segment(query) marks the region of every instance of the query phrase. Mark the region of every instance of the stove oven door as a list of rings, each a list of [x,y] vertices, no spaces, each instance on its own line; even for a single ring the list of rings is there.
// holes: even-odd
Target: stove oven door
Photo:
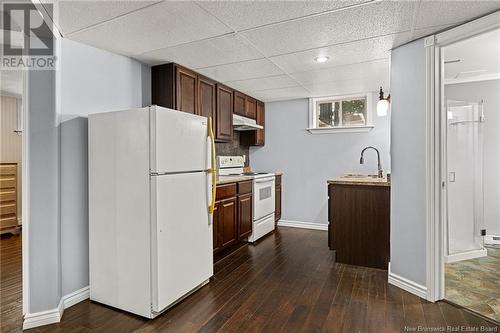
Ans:
[[[275,179],[274,175],[270,177],[255,178],[253,182],[253,221],[258,220],[266,216],[275,212]]]

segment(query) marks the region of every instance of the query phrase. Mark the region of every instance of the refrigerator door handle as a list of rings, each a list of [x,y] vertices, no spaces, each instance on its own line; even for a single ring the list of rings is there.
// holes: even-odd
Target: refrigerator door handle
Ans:
[[[210,144],[211,150],[210,148],[211,158],[211,165],[208,171],[211,175],[212,182],[211,183],[211,202],[209,208],[209,215],[213,215],[214,210],[215,206],[216,188],[216,161],[215,154],[216,156],[215,145],[214,134],[212,128],[212,118],[208,116],[208,135],[210,139]]]

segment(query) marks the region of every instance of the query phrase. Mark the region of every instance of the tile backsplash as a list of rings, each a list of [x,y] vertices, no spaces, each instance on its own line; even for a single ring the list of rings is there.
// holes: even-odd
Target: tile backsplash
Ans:
[[[249,147],[240,145],[240,132],[234,130],[233,135],[233,141],[226,143],[216,143],[216,156],[227,156],[246,155],[245,166],[249,166]]]

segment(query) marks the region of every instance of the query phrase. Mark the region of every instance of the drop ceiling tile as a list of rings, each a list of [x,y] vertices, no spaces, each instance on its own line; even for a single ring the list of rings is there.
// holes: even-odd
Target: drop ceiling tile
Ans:
[[[390,73],[390,63],[389,58],[385,60],[382,60],[357,64],[328,68],[293,73],[289,74],[300,83],[304,85],[318,84],[318,83],[342,81],[357,79],[362,80],[364,79],[389,77]]]
[[[57,0],[41,0],[44,5],[52,3],[54,13],[53,18],[58,27],[62,30],[63,35],[69,34],[76,31],[111,19],[158,2],[158,0],[154,1],[79,1]]]
[[[207,12],[192,2],[184,1],[166,1],[115,19],[89,29],[80,31],[70,36],[71,39],[114,52],[129,55],[138,55],[153,50],[222,35],[232,31]]]
[[[393,35],[364,40],[327,47],[272,57],[270,59],[288,73],[334,67],[349,64],[364,62],[377,59],[390,58],[390,50],[398,43],[404,41],[408,41],[410,33],[402,33]],[[326,63],[319,63],[314,61],[314,57],[325,55],[331,57]]]
[[[265,77],[246,80],[242,80],[225,82],[228,86],[241,91],[250,91],[271,89],[284,88],[290,87],[297,86],[297,82],[292,79],[287,75],[279,75],[277,76]]]
[[[397,2],[389,1],[387,2],[378,2],[363,6],[323,15],[247,31],[240,33],[246,37],[261,51],[267,56],[272,56],[306,50],[336,44],[401,32],[410,31],[415,2]]]
[[[381,85],[385,90],[389,90],[389,77],[385,78],[359,79],[316,84],[304,86],[310,91],[311,97],[351,95],[358,93],[362,93],[371,92],[376,93]]]
[[[136,58],[151,64],[157,64],[172,61],[194,69],[250,60],[262,58],[262,55],[248,43],[245,39],[235,35],[229,35],[181,45],[157,50],[142,54]]]
[[[294,86],[296,87],[291,87],[275,89],[263,90],[249,92],[248,94],[258,99],[266,102],[271,101],[280,100],[284,100],[310,97],[310,92],[300,86]]]
[[[276,66],[270,61],[266,59],[257,59],[259,60],[254,60],[236,63],[198,69],[196,70],[200,73],[221,82],[226,82],[230,81],[251,79],[255,78],[272,76],[284,74],[283,71]]]
[[[197,3],[203,7],[233,28],[239,31],[250,28],[291,19],[322,12],[341,8],[370,1],[348,1],[343,1],[201,1]]]
[[[425,0],[420,3],[416,19],[416,28],[422,28],[441,25],[453,24],[457,24],[462,22],[471,20],[495,11],[500,10],[500,1],[445,1]]]

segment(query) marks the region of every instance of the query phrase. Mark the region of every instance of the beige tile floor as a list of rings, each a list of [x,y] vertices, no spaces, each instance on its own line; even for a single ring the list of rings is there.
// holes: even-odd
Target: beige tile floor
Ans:
[[[500,322],[500,245],[487,246],[488,256],[481,258],[466,260],[445,265],[445,298],[450,301],[457,304],[479,313],[484,316]]]

